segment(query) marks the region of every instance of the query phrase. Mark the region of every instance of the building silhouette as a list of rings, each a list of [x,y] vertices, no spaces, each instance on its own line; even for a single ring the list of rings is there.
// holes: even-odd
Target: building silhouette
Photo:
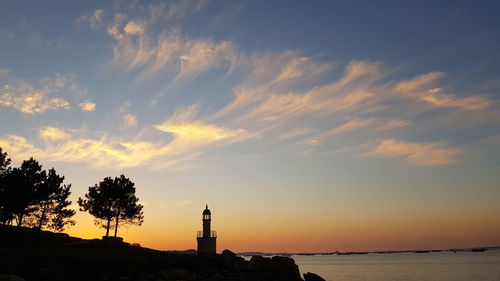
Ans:
[[[211,213],[207,205],[205,211],[204,209],[202,217],[203,225],[203,230],[197,232],[197,252],[199,255],[214,254],[216,253],[216,243],[217,233],[211,230]]]

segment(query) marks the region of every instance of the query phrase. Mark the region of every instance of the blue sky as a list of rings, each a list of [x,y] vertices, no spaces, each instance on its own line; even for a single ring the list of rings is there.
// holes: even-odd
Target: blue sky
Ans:
[[[13,159],[15,165],[33,155],[47,168],[53,166],[73,184],[73,201],[101,178],[124,173],[136,182],[141,200],[146,206],[146,221],[144,227],[127,229],[127,235],[157,249],[188,248],[193,243],[192,234],[199,226],[199,212],[208,201],[219,214],[219,230],[227,235],[224,246],[239,249],[298,250],[400,248],[498,243],[500,228],[489,227],[500,219],[499,163],[500,5],[491,0],[476,4],[469,1],[345,1],[182,1],[9,1],[0,4],[0,145]],[[91,237],[99,235],[87,214],[78,214],[80,223],[71,230],[76,235]],[[437,226],[435,232],[415,233],[417,226]],[[284,241],[280,237],[296,227],[303,229]],[[411,238],[395,241],[394,232]],[[317,237],[316,242],[303,242],[303,237]],[[391,228],[374,228],[385,223]],[[236,223],[247,219],[246,227]],[[272,212],[275,220],[265,220]]]

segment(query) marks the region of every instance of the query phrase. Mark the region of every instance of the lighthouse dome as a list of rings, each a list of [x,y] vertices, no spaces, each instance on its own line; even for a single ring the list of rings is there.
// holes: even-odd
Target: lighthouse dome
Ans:
[[[207,205],[205,210],[203,211],[203,215],[211,215],[211,211],[208,209],[208,205]]]

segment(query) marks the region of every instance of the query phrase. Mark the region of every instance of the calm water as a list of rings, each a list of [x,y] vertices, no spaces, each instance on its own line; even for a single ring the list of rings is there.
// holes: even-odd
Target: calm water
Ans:
[[[500,250],[492,250],[480,253],[464,252],[444,252],[419,254],[409,253],[387,254],[349,255],[340,256],[336,255],[293,256],[302,273],[307,272],[314,272],[329,281],[500,281]]]

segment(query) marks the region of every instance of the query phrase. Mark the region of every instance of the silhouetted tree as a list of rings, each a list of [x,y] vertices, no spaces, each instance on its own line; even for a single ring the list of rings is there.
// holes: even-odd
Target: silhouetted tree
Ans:
[[[113,227],[115,230],[114,237],[116,237],[118,228],[120,223],[125,224],[130,224],[141,225],[143,221],[143,206],[138,203],[138,199],[135,195],[135,190],[134,183],[123,175],[114,179],[107,177],[98,184],[90,187],[88,193],[84,195],[85,199],[79,198],[78,203],[81,211],[87,211],[96,218],[96,224],[106,228],[106,237],[109,237],[109,230]],[[111,224],[114,220],[114,227]]]
[[[24,179],[21,172],[19,168],[15,168],[6,173],[3,174],[0,189],[1,189],[0,204],[2,211],[2,223],[6,224],[11,225],[15,215],[19,208],[19,205],[25,205],[20,202],[21,198],[20,199],[21,195],[18,191],[20,186],[22,186],[22,182]]]
[[[5,223],[10,224],[13,218],[10,212],[6,208],[7,199],[6,196],[6,184],[4,176],[10,171],[9,167],[11,160],[6,156],[9,155],[0,148],[0,223]]]
[[[11,159],[6,156],[8,155],[5,151],[4,153],[1,147],[0,148],[0,176],[7,170],[9,165],[10,165]]]
[[[10,159],[6,159],[6,154],[2,154],[1,160],[5,163],[2,167],[2,173],[0,176],[0,222],[10,224],[16,219],[18,226],[25,225],[40,228],[50,228],[56,231],[63,230],[65,225],[71,225],[76,223],[70,219],[76,212],[67,208],[72,203],[68,199],[70,192],[71,185],[63,185],[64,177],[59,176],[53,168],[47,173],[37,161],[32,158],[23,162],[20,168],[6,169]]]
[[[6,187],[10,202],[8,202],[9,208],[19,226],[23,225],[23,219],[34,211],[36,210],[35,204],[40,199],[37,193],[43,186],[46,177],[46,173],[38,162],[32,158],[23,162],[20,168],[15,168],[5,176],[6,180]]]
[[[55,232],[62,232],[66,226],[71,226],[76,224],[76,222],[71,218],[77,213],[73,210],[69,209],[66,208],[65,204],[60,204],[58,205],[57,205],[53,212],[52,217],[48,226],[50,230],[51,229]]]
[[[67,208],[72,202],[67,199],[71,193],[70,191],[71,185],[67,185],[63,184],[64,180],[64,176],[59,176],[56,172],[54,168],[51,168],[48,172],[43,184],[38,187],[35,195],[34,210],[30,216],[30,225],[39,229],[48,227],[56,231],[62,231],[65,225],[74,225],[74,221],[70,219],[74,216],[75,211]]]

